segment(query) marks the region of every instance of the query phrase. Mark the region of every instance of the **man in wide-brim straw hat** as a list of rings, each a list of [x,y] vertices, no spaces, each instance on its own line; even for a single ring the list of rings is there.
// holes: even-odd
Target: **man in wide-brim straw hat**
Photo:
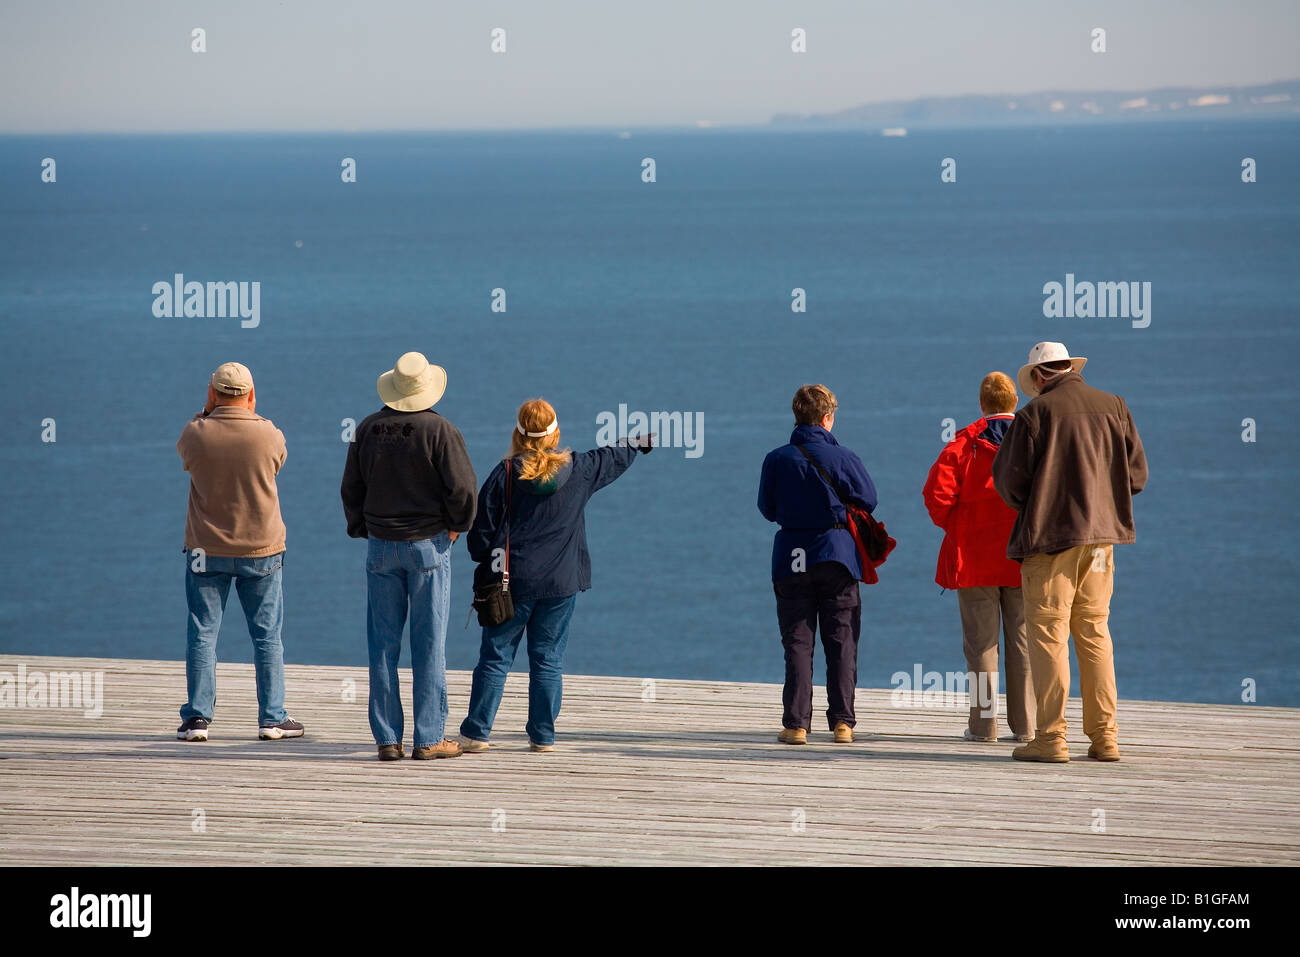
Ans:
[[[1147,464],[1142,444],[1125,400],[1087,385],[1079,373],[1087,359],[1070,356],[1062,342],[1036,343],[1017,377],[1023,393],[1036,398],[1016,414],[993,461],[992,476],[997,493],[1018,513],[1007,548],[1007,557],[1021,562],[1022,593],[1031,672],[1036,701],[1037,730],[1034,740],[1012,752],[1021,761],[1067,762],[1065,708],[1070,683],[1068,641],[1073,634],[1080,673],[1084,731],[1092,742],[1087,756],[1100,761],[1119,761],[1116,718],[1117,695],[1108,618],[1114,578],[1113,545],[1135,542],[1132,499],[1147,483]]]
[[[418,352],[407,352],[377,380],[377,390],[385,406],[359,423],[348,452],[341,490],[349,537],[369,539],[366,565],[368,586],[367,633],[370,669],[369,718],[381,761],[403,758],[404,713],[399,693],[397,669],[403,629],[409,609],[414,708],[414,758],[425,759],[459,756],[460,746],[444,737],[448,708],[445,668],[445,643],[450,597],[450,547],[458,536],[469,528],[475,515],[477,481],[459,430],[431,408],[446,391],[447,373]]]

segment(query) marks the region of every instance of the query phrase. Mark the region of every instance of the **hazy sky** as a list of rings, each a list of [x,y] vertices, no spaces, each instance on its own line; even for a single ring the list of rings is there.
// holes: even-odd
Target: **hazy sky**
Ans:
[[[483,0],[153,0],[0,0],[0,132],[491,128],[766,122],[774,112],[825,112],[872,101],[965,93],[1020,93],[1051,89],[1129,89],[1168,85],[1239,85],[1300,76],[1300,3],[1295,0],[1125,0],[1086,3],[1075,0],[895,0],[877,3],[860,0]],[[1089,32],[1098,25],[1108,31],[1108,53],[1090,53]],[[807,30],[808,53],[792,54],[789,35],[795,26]],[[207,53],[190,52],[192,28],[206,29]],[[492,28],[506,29],[507,53],[490,52]]]

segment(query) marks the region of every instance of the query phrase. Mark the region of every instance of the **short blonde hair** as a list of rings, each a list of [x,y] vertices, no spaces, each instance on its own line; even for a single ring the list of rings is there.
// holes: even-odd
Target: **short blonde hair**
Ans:
[[[792,409],[797,425],[819,425],[824,417],[837,409],[838,405],[835,396],[828,388],[821,384],[811,385],[805,384],[797,390],[792,402]]]
[[[981,383],[979,396],[981,410],[986,414],[1008,413],[1014,411],[1018,402],[1018,396],[1014,383],[1008,375],[999,371],[994,371],[985,376]]]

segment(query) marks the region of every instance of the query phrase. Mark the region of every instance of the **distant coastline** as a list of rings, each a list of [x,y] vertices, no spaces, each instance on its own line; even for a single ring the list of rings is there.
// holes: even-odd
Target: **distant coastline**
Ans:
[[[1300,118],[1300,78],[1272,83],[1246,86],[1196,86],[1120,91],[1051,91],[1021,94],[965,95],[868,103],[834,112],[803,114],[777,113],[769,122],[770,127],[787,129],[993,125],[1131,120],[1254,118]]]

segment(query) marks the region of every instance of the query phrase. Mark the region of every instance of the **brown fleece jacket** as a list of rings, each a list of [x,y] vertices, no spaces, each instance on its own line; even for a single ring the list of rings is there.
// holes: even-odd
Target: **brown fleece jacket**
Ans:
[[[1058,552],[1081,545],[1128,544],[1136,541],[1131,498],[1143,489],[1148,475],[1145,453],[1130,412],[1122,398],[1088,386],[1079,373],[1071,372],[1048,384],[1037,398],[1017,413],[993,461],[992,476],[996,492],[1018,513],[1007,547],[1007,558],[1019,561],[1036,554]]]
[[[202,548],[208,556],[244,558],[263,557],[284,551],[286,531],[279,508],[276,478],[288,455],[284,435],[272,422],[243,407],[219,406],[206,416],[198,414],[185,427],[176,446],[184,467],[191,475],[185,542],[186,550]]]

